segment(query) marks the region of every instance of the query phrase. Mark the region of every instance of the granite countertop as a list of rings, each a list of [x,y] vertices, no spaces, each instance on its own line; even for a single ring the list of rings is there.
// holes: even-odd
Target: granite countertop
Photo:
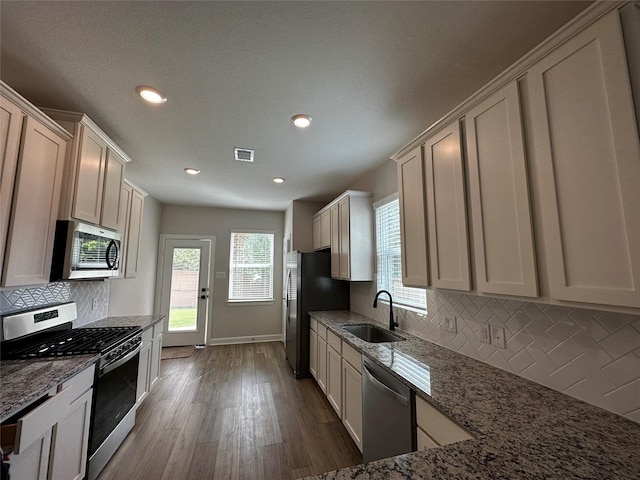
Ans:
[[[82,328],[109,327],[136,326],[140,326],[143,331],[151,327],[158,322],[165,318],[165,315],[139,315],[137,316],[126,316],[108,317],[82,326]]]
[[[3,360],[0,364],[0,421],[4,421],[46,394],[51,389],[70,378],[99,359],[99,355],[79,355],[75,356],[53,359],[49,358],[33,360]],[[139,326],[146,330],[163,319],[165,315],[144,315],[138,316],[110,317],[81,326],[82,328],[124,326]]]
[[[388,328],[379,322],[351,311],[310,312],[312,317],[415,390],[416,394],[435,406],[473,434],[474,439],[426,451],[410,453],[308,478],[319,479],[497,479],[635,479],[640,479],[640,425],[624,418],[522,378],[398,330],[405,341],[381,344],[368,343],[342,329],[348,323],[371,323]]]

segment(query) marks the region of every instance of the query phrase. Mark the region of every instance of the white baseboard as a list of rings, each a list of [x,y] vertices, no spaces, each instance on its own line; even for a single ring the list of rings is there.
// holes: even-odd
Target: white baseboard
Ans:
[[[254,343],[258,343],[278,341],[282,341],[282,334],[272,334],[268,335],[246,336],[238,337],[218,338],[210,339],[209,345],[224,345],[237,344]]]

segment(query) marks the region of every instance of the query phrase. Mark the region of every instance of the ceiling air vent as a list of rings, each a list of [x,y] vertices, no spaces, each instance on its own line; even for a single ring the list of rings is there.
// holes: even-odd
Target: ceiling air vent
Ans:
[[[248,162],[253,163],[254,161],[254,150],[242,148],[234,148],[234,152],[235,160],[244,162]]]

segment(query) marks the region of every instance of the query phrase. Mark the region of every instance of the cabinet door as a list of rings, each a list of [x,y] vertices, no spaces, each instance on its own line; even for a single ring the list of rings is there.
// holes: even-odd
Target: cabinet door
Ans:
[[[342,418],[342,374],[341,355],[335,349],[330,346],[327,346],[327,375],[326,392],[327,398],[339,417]]]
[[[121,207],[125,162],[117,153],[109,149],[107,154],[102,201],[102,207],[100,224],[105,227],[113,229],[120,232],[124,229],[124,222],[123,211]]]
[[[127,237],[127,246],[125,272],[125,277],[133,277],[137,276],[142,224],[144,197],[138,190],[132,189],[131,204]]]
[[[476,273],[476,287],[479,292],[536,297],[538,293],[529,191],[523,137],[522,121],[517,82],[513,81],[467,113],[466,121],[469,185]]]
[[[321,237],[322,239],[321,224],[321,220],[320,216],[314,216],[312,222],[312,232],[313,250],[319,250],[322,248],[322,244]]]
[[[53,440],[51,454],[52,455],[49,476],[50,480],[83,480],[86,471],[90,418],[93,389],[89,389],[69,406],[67,413],[54,428]]]
[[[424,168],[422,152],[422,147],[418,147],[397,161],[400,219],[402,278],[402,285],[416,287],[428,287],[428,273],[426,219],[424,177]]]
[[[76,176],[76,183],[72,216],[75,218],[96,224],[100,222],[103,195],[104,175],[107,151],[107,145],[101,138],[87,127],[83,127],[81,143]]]
[[[349,197],[345,197],[338,202],[339,222],[339,278],[347,280],[351,278],[350,274],[351,270],[350,259],[350,220]]]
[[[123,222],[120,255],[120,262],[118,278],[123,278],[126,269],[128,245],[128,234],[129,228],[132,193],[133,188],[124,182],[121,193],[121,218],[123,218]]]
[[[323,392],[326,394],[327,370],[327,341],[319,336],[318,341],[318,353],[317,382]]]
[[[331,227],[330,210],[326,210],[321,213],[320,219],[320,223],[321,239],[320,237],[321,248],[327,248],[331,246]]]
[[[4,262],[3,286],[14,286],[40,284],[49,282],[54,235],[58,210],[66,147],[66,141],[33,118],[27,117],[22,135],[9,229]]]
[[[312,377],[317,380],[318,376],[317,377],[318,359],[318,337],[317,333],[312,329],[310,332],[310,350],[309,348],[310,356],[309,367]]]
[[[331,238],[331,278],[340,278],[340,218],[338,204],[335,204],[330,207]]]
[[[11,465],[10,472],[11,478],[20,479],[46,480],[48,474],[50,450],[51,438],[51,430],[48,431],[27,447],[22,449],[19,454],[15,453],[11,455]]]
[[[425,145],[426,201],[427,206],[430,277],[433,287],[468,291],[471,287],[470,279],[464,173],[462,159],[462,148],[459,122],[455,121],[427,140]]]
[[[362,380],[361,373],[356,370],[350,363],[343,359],[342,364],[343,396],[343,424],[358,447],[362,452]]]
[[[151,329],[144,331],[142,341],[143,345],[140,351],[139,358],[139,363],[136,393],[136,408],[142,403],[150,391],[151,357],[152,342],[151,335]]]
[[[160,371],[161,360],[162,340],[162,333],[160,335],[154,338],[152,342],[151,359],[150,365],[149,384],[149,391],[154,386],[159,377]]]
[[[531,68],[527,76],[530,88],[533,147],[540,192],[539,207],[544,235],[543,239],[549,278],[551,298],[640,308],[640,148],[618,11],[613,11],[556,49]]]
[[[0,96],[0,147],[2,148],[0,170],[0,274],[2,270],[9,220],[19,149],[24,116],[23,112],[14,104],[5,98]]]
[[[418,426],[416,430],[417,436],[417,451],[421,451],[439,447],[440,445],[437,443],[429,436]]]

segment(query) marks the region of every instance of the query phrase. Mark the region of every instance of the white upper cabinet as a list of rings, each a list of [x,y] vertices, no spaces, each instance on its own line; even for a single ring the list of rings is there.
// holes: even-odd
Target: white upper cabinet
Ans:
[[[2,116],[2,161],[1,226],[3,263],[0,286],[19,286],[48,283],[49,279],[55,230],[64,166],[66,148],[70,135],[6,85],[2,84],[1,110]]]
[[[534,158],[538,172],[540,210],[551,297],[555,299],[634,307],[640,307],[640,147],[618,11],[613,11],[608,14],[558,47],[531,68],[527,75],[532,124],[531,133]]]
[[[59,215],[60,219],[77,219],[122,232],[125,228],[125,219],[121,217],[122,191],[125,163],[131,161],[122,150],[90,119],[82,113],[51,109],[42,110],[73,134],[73,138],[68,149]]]
[[[465,183],[462,155],[462,147],[459,122],[455,121],[427,139],[424,147],[425,163],[425,178],[428,232],[429,260],[432,286],[438,288],[465,290],[471,289],[466,208]]]
[[[465,116],[471,219],[475,260],[476,288],[480,292],[534,297],[538,296],[537,278],[527,171],[523,138],[523,129],[517,83],[513,81],[469,111]]]
[[[422,147],[421,145],[397,160],[400,216],[402,276],[402,285],[416,287],[428,287],[428,280],[427,246],[426,233],[426,214],[424,180],[424,169]]]

